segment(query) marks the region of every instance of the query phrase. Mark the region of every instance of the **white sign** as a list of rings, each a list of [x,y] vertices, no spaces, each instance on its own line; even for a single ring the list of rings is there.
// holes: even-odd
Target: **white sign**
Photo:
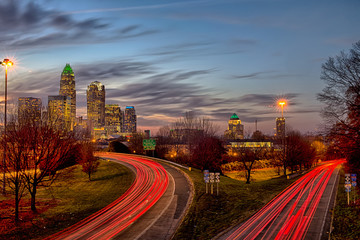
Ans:
[[[216,183],[220,182],[220,173],[215,173],[215,182],[218,182]]]

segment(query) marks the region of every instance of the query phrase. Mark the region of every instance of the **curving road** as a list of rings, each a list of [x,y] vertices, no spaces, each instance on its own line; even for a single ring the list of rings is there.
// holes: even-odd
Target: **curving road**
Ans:
[[[128,166],[136,173],[136,179],[129,189],[118,199],[108,206],[92,215],[80,222],[63,231],[49,237],[49,239],[107,239],[114,238],[150,209],[161,197],[167,189],[169,182],[169,178],[167,173],[163,166],[153,161],[136,156],[105,153],[100,153],[99,156],[102,157],[111,158],[112,160]]]
[[[229,240],[238,239],[246,240],[253,239],[321,239],[326,217],[330,203],[331,196],[333,196],[335,181],[337,174],[336,167],[345,161],[332,161],[318,167],[306,174],[281,193],[254,215],[248,220],[242,224],[234,228],[220,238]]]

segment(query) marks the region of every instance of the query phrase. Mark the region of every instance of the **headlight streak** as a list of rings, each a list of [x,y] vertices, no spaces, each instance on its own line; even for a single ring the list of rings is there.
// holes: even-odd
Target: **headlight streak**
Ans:
[[[51,236],[46,239],[109,239],[115,236],[132,224],[148,210],[159,200],[166,190],[169,182],[168,176],[165,169],[159,164],[150,160],[135,156],[114,154],[110,153],[100,153],[99,156],[132,165],[136,173],[136,178],[130,188],[118,199],[106,207],[74,225],[58,233]]]
[[[332,161],[318,167],[306,174],[278,195],[238,228],[233,231],[231,235],[227,237],[228,240],[239,239],[249,240],[261,237],[261,239],[304,239],[322,196],[334,170],[340,164],[344,162],[342,159],[338,161]]]

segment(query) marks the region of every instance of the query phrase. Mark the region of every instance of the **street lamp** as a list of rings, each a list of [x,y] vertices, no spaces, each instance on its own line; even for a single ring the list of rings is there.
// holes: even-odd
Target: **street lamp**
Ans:
[[[13,65],[14,63],[8,59],[5,59],[1,62],[0,60],[0,64],[4,66],[5,66],[5,89],[4,112],[4,136],[6,136],[7,117],[7,75],[8,67],[14,66]],[[4,145],[3,160],[3,194],[5,194],[5,168],[6,160],[7,144]]]
[[[281,116],[283,119],[283,111],[285,104],[286,106],[286,101],[284,100],[280,100],[279,99],[278,104],[281,108]]]

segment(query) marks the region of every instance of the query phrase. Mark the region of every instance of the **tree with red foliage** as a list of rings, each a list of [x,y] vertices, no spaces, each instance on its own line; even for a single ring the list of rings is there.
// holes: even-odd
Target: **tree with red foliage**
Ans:
[[[80,153],[78,161],[79,163],[82,167],[82,171],[88,174],[89,181],[91,181],[91,174],[95,173],[96,172],[99,165],[99,163],[98,158],[93,155],[94,149],[93,144],[89,142],[85,142],[80,145]]]
[[[326,86],[318,96],[318,99],[326,105],[322,112],[324,118],[328,126],[328,135],[331,142],[336,143],[335,147],[338,147],[347,158],[349,163],[353,164],[355,169],[360,168],[360,82],[360,40],[353,45],[353,47],[348,53],[342,52],[337,57],[330,57],[322,66],[322,70],[321,79],[325,82]]]
[[[54,180],[56,176],[56,172],[58,168],[67,158],[69,150],[72,148],[74,141],[71,135],[55,129],[48,125],[47,122],[29,120],[27,121],[24,120],[19,122],[13,121],[7,127],[7,135],[2,137],[1,144],[4,148],[5,144],[7,149],[6,158],[6,171],[11,177],[9,184],[10,188],[17,188],[16,178],[21,179],[21,184],[29,191],[31,198],[31,210],[36,211],[36,195],[38,186],[49,186]],[[11,176],[15,168],[20,176]],[[15,201],[17,197],[15,191]]]
[[[219,138],[215,137],[204,137],[195,147],[193,151],[191,162],[191,165],[202,170],[207,169],[212,171],[216,171],[221,172],[222,157],[225,152],[226,152],[221,140]]]

